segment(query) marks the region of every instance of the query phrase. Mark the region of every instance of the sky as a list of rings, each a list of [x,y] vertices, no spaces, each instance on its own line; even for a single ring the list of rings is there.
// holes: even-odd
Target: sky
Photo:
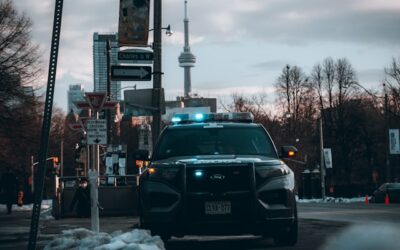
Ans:
[[[316,63],[321,62],[327,57],[348,59],[356,71],[358,82],[368,89],[378,89],[384,77],[384,68],[388,66],[393,57],[400,57],[400,0],[394,0],[212,0],[188,0],[188,9],[191,50],[198,60],[192,71],[192,91],[204,97],[215,97],[225,100],[234,93],[249,95],[264,93],[268,96],[271,103],[274,99],[274,84],[286,64],[299,66],[308,74]],[[63,16],[55,92],[55,105],[67,111],[67,92],[69,84],[83,84],[86,91],[93,91],[92,41],[94,32],[117,32],[119,0],[70,0],[64,2]],[[183,32],[184,0],[162,0],[162,16],[163,28],[170,24],[174,34],[170,36],[162,35],[162,70],[164,74],[162,79],[167,101],[183,95],[183,69],[179,67],[178,58],[183,49],[184,37]],[[18,10],[27,14],[33,20],[32,35],[33,42],[40,45],[44,69],[44,78],[37,84],[46,85],[54,6],[54,0],[13,0]],[[138,88],[152,88],[152,82],[124,82],[122,86],[131,86],[136,84]],[[150,17],[150,29],[154,25]],[[153,38],[150,33],[149,45]]]

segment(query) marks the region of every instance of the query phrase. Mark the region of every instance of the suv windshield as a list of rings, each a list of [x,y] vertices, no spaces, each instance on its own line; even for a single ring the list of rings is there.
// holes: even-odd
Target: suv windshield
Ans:
[[[220,127],[216,128],[190,127],[191,128],[174,129],[166,130],[161,138],[157,149],[154,155],[154,160],[159,160],[172,157],[183,156],[212,155],[222,155],[227,154],[232,155],[260,155],[274,158],[278,158],[276,152],[271,140],[262,127]]]

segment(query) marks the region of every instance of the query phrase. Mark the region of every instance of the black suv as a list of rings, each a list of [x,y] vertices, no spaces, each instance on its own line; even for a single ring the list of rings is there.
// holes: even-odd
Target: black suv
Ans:
[[[297,150],[290,146],[283,147],[279,155],[268,133],[262,125],[252,123],[248,113],[238,113],[239,119],[235,119],[235,112],[227,115],[195,115],[194,122],[179,117],[171,119],[178,124],[167,126],[163,131],[153,153],[150,166],[140,177],[139,198],[140,223],[142,228],[150,229],[152,233],[161,235],[166,240],[171,236],[251,234],[272,237],[277,245],[293,245],[297,243],[298,223],[294,187],[294,174],[280,158],[293,156]],[[145,159],[146,155],[142,154],[139,158]]]

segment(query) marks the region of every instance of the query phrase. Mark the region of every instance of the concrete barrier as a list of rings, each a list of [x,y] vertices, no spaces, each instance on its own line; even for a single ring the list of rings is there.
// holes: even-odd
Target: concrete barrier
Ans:
[[[126,185],[128,186],[99,186],[99,196],[100,216],[120,216],[127,215],[136,216],[138,213],[138,186]],[[61,191],[58,198],[53,199],[53,215],[55,218],[72,217],[76,216],[76,211],[70,211],[70,206],[77,187],[64,187]]]

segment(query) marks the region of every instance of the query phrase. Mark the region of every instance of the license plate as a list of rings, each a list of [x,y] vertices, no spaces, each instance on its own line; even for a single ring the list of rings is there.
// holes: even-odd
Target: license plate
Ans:
[[[212,215],[218,215],[231,214],[231,202],[229,201],[215,201],[211,202],[205,202],[205,214]]]

